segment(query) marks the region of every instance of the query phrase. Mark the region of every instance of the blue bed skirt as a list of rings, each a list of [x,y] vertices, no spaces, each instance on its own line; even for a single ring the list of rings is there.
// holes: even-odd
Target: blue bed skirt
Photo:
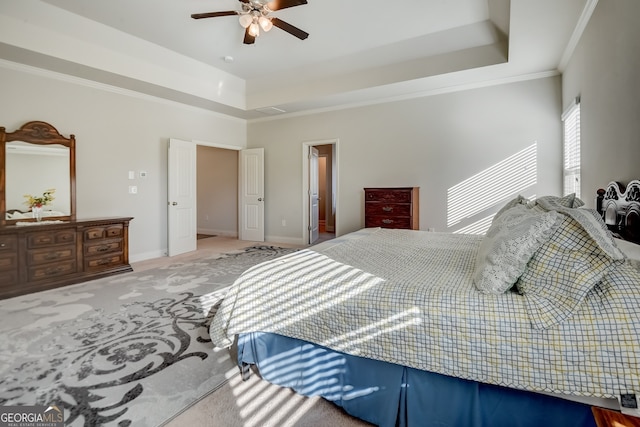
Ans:
[[[465,380],[370,359],[348,355],[306,342],[274,334],[252,333],[239,336],[238,343],[238,364],[256,364],[263,378],[271,383],[290,388],[305,396],[321,396],[341,407],[349,414],[382,427],[436,427],[472,426],[495,427],[552,427],[596,427],[590,406],[545,395]]]

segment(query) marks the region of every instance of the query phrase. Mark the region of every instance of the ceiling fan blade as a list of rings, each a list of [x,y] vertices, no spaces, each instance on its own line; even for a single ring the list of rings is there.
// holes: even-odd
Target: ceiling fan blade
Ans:
[[[307,0],[273,0],[267,3],[267,7],[272,11],[274,11],[291,7],[307,4]]]
[[[245,34],[243,42],[245,44],[249,44],[247,45],[253,44],[255,43],[255,39],[256,37],[249,34],[249,29],[248,27],[245,31]]]
[[[273,25],[281,29],[302,40],[305,40],[309,35],[308,33],[282,20],[278,18],[274,17],[271,21]]]
[[[194,19],[198,19],[216,17],[227,16],[238,15],[238,12],[234,11],[224,11],[220,12],[215,12],[203,13],[193,14],[190,16]]]

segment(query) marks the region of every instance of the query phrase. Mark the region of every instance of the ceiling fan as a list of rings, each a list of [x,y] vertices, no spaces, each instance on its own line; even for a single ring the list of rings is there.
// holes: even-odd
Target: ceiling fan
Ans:
[[[307,4],[307,0],[239,0],[242,5],[242,11],[228,11],[201,13],[190,15],[194,19],[198,19],[225,16],[239,15],[240,26],[245,28],[244,44],[253,44],[260,33],[260,29],[267,32],[274,26],[275,26],[302,40],[307,38],[309,34],[302,30],[276,17],[269,16],[271,12],[291,7]]]

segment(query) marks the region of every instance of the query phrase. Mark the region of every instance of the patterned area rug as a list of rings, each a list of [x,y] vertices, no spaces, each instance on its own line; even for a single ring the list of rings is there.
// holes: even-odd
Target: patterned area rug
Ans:
[[[271,246],[255,246],[238,253],[175,264],[162,268],[130,273],[0,301],[0,406],[56,404],[65,409],[65,426],[158,426],[201,398],[224,384],[229,376],[238,373],[226,350],[214,349],[209,338],[208,325],[228,287],[243,271],[256,264],[295,251]]]

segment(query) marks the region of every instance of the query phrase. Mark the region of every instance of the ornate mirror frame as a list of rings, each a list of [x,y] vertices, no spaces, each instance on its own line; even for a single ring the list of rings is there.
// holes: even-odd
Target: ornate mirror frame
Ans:
[[[69,172],[70,206],[69,215],[50,217],[46,218],[50,220],[76,221],[76,172],[75,137],[73,134],[66,138],[59,133],[53,126],[48,123],[40,121],[30,121],[14,132],[6,133],[4,127],[0,127],[0,225],[12,225],[19,221],[34,221],[30,219],[10,220],[6,218],[6,143],[14,141],[20,141],[28,143],[46,146],[55,144],[64,146],[69,148]]]

